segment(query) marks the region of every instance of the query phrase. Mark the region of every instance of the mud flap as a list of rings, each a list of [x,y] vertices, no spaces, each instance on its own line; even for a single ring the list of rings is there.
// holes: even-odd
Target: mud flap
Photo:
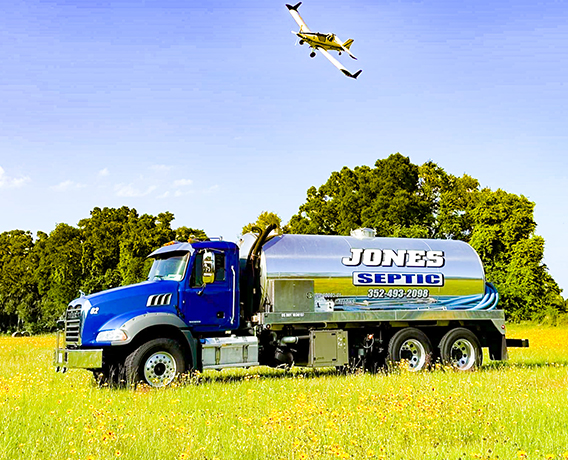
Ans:
[[[492,340],[489,344],[489,352],[491,360],[508,360],[508,355],[507,340],[504,335],[501,335],[500,339]]]

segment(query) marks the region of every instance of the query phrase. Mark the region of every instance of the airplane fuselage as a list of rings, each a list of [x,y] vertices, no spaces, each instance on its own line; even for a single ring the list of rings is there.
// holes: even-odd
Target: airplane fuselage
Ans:
[[[305,41],[310,47],[315,48],[322,48],[327,50],[340,51],[338,52],[344,51],[343,44],[337,40],[335,34],[328,34],[313,32],[296,32],[296,34],[300,39]]]

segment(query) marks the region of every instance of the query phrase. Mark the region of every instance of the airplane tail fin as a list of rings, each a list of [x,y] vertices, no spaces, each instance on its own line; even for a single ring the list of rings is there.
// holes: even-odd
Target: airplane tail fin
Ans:
[[[296,3],[298,4],[291,6],[293,5],[287,4],[286,3],[286,7],[290,10],[297,11],[298,7],[303,3],[301,2]]]
[[[348,39],[343,43],[342,48],[351,58],[356,60],[357,59],[350,51],[350,47],[352,44],[354,40],[352,39]]]
[[[343,47],[347,49],[350,49],[350,47],[354,40],[353,39],[349,39],[347,40],[343,43]]]

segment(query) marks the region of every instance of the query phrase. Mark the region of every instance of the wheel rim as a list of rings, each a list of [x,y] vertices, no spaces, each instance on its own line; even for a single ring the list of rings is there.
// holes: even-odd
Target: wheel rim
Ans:
[[[423,369],[426,362],[426,351],[423,344],[419,340],[413,339],[407,339],[402,345],[400,349],[400,354],[401,360],[404,360],[408,362],[408,369],[411,371],[417,371]]]
[[[166,352],[162,351],[153,354],[148,357],[144,365],[144,376],[147,383],[154,387],[160,387],[165,386],[172,382],[175,378],[177,369],[176,362],[173,356]]]
[[[452,345],[450,353],[450,361],[451,365],[461,370],[466,370],[470,369],[474,366],[476,359],[476,353],[474,345],[470,341],[466,339],[457,339]]]

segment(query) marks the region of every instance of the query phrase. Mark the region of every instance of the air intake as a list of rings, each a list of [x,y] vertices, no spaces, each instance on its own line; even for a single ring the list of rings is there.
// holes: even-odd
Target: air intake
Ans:
[[[169,294],[161,294],[149,296],[146,307],[150,307],[157,306],[169,305],[171,300],[172,294],[168,293]]]

